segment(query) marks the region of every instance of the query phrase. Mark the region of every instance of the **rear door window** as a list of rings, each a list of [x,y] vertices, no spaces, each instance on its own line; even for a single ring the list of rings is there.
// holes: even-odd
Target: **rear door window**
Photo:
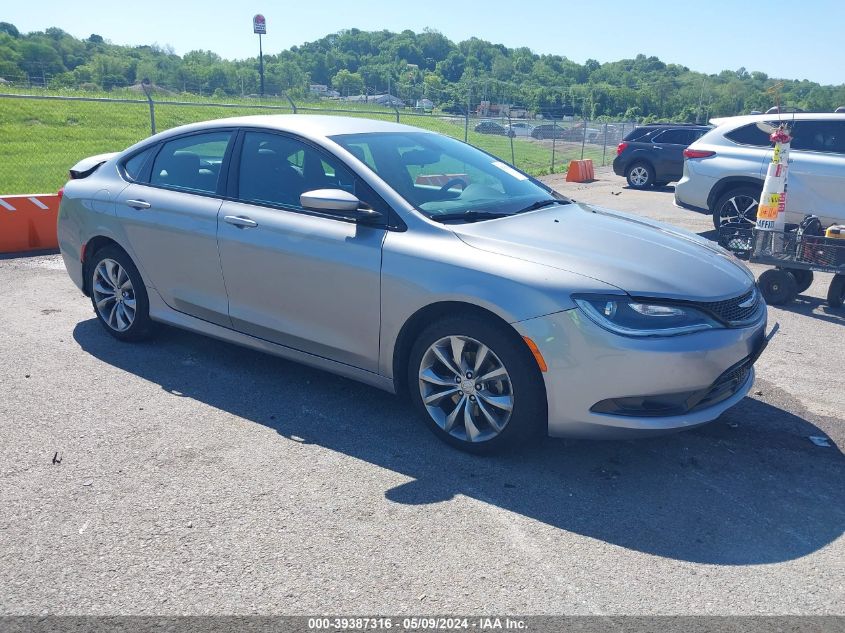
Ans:
[[[652,133],[653,130],[646,128],[636,128],[627,134],[624,138],[624,140],[630,142],[639,141],[643,141],[647,140],[648,135]]]
[[[662,131],[654,140],[654,142],[659,143],[685,145],[691,144],[693,137],[691,130],[675,129]]]
[[[768,147],[772,145],[769,139],[770,134],[757,127],[756,123],[752,123],[747,125],[743,126],[725,134],[727,138],[741,145],[748,145],[760,147]],[[776,122],[768,122],[776,125]]]
[[[232,136],[232,131],[221,131],[193,135],[179,138],[164,143],[153,164],[150,184],[187,191],[202,193],[213,193],[217,191],[218,182],[226,150]]]
[[[128,179],[134,182],[140,182],[144,171],[144,167],[157,146],[153,146],[138,153],[126,160],[122,165],[124,174]]]

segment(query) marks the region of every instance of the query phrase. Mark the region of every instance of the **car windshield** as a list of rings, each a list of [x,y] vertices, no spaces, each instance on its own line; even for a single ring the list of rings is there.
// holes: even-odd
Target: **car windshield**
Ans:
[[[415,208],[432,219],[443,221],[476,221],[520,213],[555,204],[566,204],[568,200],[496,158],[460,141],[440,135],[422,132],[388,132],[341,135],[332,136],[332,140],[360,159]]]

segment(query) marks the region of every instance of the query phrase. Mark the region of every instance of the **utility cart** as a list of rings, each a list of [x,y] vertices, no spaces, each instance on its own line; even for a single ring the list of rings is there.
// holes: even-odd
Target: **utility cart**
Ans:
[[[841,308],[845,299],[845,239],[805,234],[795,226],[791,231],[789,225],[785,231],[763,230],[756,228],[737,228],[726,226],[720,229],[720,243],[743,260],[775,267],[762,273],[758,279],[758,286],[766,302],[771,305],[782,305],[793,301],[798,294],[806,290],[812,284],[814,272],[825,272],[834,274],[827,296],[827,304],[834,308]]]

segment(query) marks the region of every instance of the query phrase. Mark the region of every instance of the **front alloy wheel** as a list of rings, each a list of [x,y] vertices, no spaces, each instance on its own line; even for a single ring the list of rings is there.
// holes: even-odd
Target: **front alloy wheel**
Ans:
[[[547,430],[547,405],[544,382],[536,360],[526,343],[511,327],[471,314],[446,317],[432,323],[420,333],[410,351],[407,367],[407,386],[411,399],[430,430],[442,440],[462,450],[475,453],[486,453],[515,446]]]
[[[446,336],[429,346],[423,357],[419,372],[419,390],[426,409],[433,420],[444,432],[463,442],[484,442],[498,436],[506,427],[510,419],[514,404],[513,388],[509,374],[501,360],[484,344],[468,336]]]

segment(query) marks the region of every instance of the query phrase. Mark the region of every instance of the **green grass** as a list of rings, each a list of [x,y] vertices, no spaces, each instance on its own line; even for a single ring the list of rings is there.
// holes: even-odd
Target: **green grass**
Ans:
[[[82,158],[99,153],[119,151],[148,136],[150,132],[149,106],[145,103],[54,101],[0,97],[0,194],[45,193],[56,191],[66,181],[68,168]],[[510,141],[507,137],[477,134],[471,120],[467,138],[469,142],[533,175],[550,174],[552,162],[551,141],[538,142],[532,139],[517,138],[513,140],[513,162]],[[225,101],[240,106],[230,108],[200,104],[209,102],[192,95],[195,105],[170,105],[159,103],[155,107],[157,130],[162,131],[182,124],[212,119],[251,114],[268,114],[276,111],[248,107],[256,104],[256,99],[234,99]],[[464,120],[400,112],[400,122],[445,134],[463,140],[464,136]],[[340,107],[348,111],[345,115],[396,121],[395,111],[356,103],[316,102],[300,105],[310,110],[299,109],[304,114]],[[582,145],[557,141],[555,151],[555,172],[565,171],[569,161],[580,157]],[[74,96],[121,98],[140,98],[136,92],[124,91],[120,93],[93,94],[74,92]],[[599,165],[602,160],[602,147],[586,144],[584,156]],[[285,107],[289,105],[285,99],[265,99],[262,104]],[[168,100],[188,101],[189,96],[175,95]],[[278,113],[293,111],[288,107]],[[608,147],[608,161],[612,153]]]

